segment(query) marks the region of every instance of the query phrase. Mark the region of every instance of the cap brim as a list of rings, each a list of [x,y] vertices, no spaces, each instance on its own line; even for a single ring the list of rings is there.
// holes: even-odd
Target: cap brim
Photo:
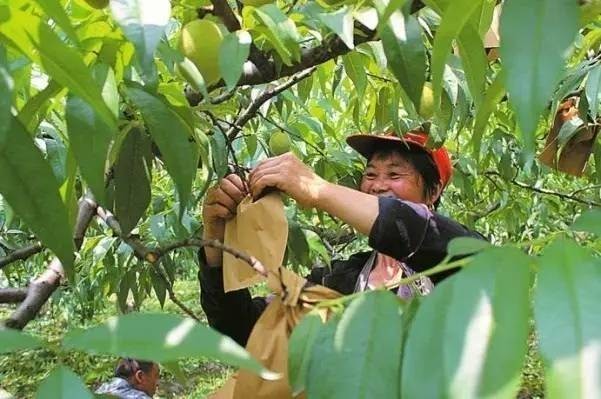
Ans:
[[[347,144],[367,159],[369,159],[375,150],[375,149],[384,145],[390,145],[401,150],[410,151],[418,150],[428,153],[428,150],[419,144],[401,138],[397,136],[384,136],[372,135],[358,134],[349,136],[346,140]]]

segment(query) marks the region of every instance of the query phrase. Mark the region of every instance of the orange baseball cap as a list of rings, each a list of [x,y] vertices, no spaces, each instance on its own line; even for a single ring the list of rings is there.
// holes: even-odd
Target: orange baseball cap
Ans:
[[[425,146],[428,140],[428,134],[421,130],[414,130],[406,133],[401,138],[394,131],[377,134],[357,134],[349,136],[346,140],[349,145],[363,156],[368,159],[372,156],[375,149],[383,144],[390,144],[409,151],[415,150],[424,151],[430,155],[438,171],[443,188],[447,186],[452,176],[452,165],[448,151],[443,147],[436,149],[431,149]]]

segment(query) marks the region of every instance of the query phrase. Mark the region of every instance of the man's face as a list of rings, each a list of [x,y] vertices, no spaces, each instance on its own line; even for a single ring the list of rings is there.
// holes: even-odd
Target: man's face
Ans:
[[[154,363],[152,368],[149,372],[145,372],[139,369],[134,376],[135,383],[133,384],[135,388],[144,392],[150,396],[153,396],[156,392],[160,375],[159,366]]]
[[[382,156],[377,153],[372,156],[368,163],[364,172],[360,188],[361,191],[373,195],[395,197],[399,199],[405,200],[417,203],[427,203],[426,198],[424,196],[424,186],[423,180],[418,171],[397,152],[394,152],[388,155]]]

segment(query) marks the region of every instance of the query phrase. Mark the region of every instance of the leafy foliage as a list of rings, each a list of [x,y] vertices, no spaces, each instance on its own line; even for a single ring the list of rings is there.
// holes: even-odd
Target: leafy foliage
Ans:
[[[117,301],[121,313],[140,308],[149,296],[167,308],[166,298],[177,301],[176,279],[192,279],[196,272],[194,251],[185,249],[167,253],[151,250],[193,237],[203,227],[196,210],[210,185],[230,171],[242,173],[269,155],[268,143],[274,132],[284,132],[291,140],[291,150],[326,180],[357,187],[362,163],[346,149],[344,138],[357,131],[393,131],[400,134],[417,127],[429,128],[433,148],[444,144],[453,154],[455,173],[439,210],[484,233],[497,248],[463,239],[450,244],[450,256],[473,256],[456,262],[447,259],[436,270],[457,266],[464,268],[424,299],[405,304],[386,291],[349,296],[330,306],[335,316],[325,324],[315,315],[308,316],[292,336],[290,374],[294,390],[306,389],[311,397],[483,397],[516,397],[530,333],[540,338],[548,397],[586,397],[599,390],[599,325],[594,306],[598,302],[599,211],[586,209],[600,206],[601,148],[597,139],[601,100],[601,18],[590,11],[596,3],[569,0],[505,1],[502,6],[500,60],[496,48],[485,47],[496,1],[465,1],[284,1],[242,6],[224,1],[178,0],[112,0],[106,9],[91,8],[84,0],[12,1],[0,3],[0,134],[0,255],[4,260],[38,239],[46,249],[21,263],[3,264],[0,286],[23,286],[47,268],[48,256],[56,256],[71,284],[58,289],[50,301],[65,318],[86,321],[106,306],[107,296]],[[260,371],[260,366],[241,349],[204,326],[169,315],[133,314],[83,332],[69,332],[64,348],[169,360],[184,354],[208,356]],[[314,264],[326,264],[365,245],[349,229],[320,211],[301,209],[287,200],[290,233],[286,264],[303,274]],[[558,128],[559,153],[587,139],[594,154],[578,180],[561,174],[536,161],[554,122],[557,106],[569,97],[578,98],[578,116]],[[215,54],[201,54],[217,67],[221,79],[208,81],[177,46],[182,26],[198,17],[218,23],[224,38]],[[81,380],[67,368],[60,365],[39,388],[39,397],[60,397],[70,390],[88,396]],[[79,236],[78,199],[88,192],[111,214]],[[1,330],[2,349],[18,350],[37,346],[29,337]],[[162,345],[178,331],[186,332],[176,346]],[[149,332],[144,341],[133,333],[139,321]],[[431,114],[423,112],[427,89],[432,88]],[[528,324],[533,301],[536,328]],[[558,308],[565,319],[558,323]]]

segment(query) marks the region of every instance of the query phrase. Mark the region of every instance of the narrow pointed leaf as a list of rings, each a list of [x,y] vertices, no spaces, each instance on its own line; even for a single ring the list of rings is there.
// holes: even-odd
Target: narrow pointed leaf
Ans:
[[[263,24],[254,29],[264,34],[281,58],[284,64],[289,65],[299,61],[301,55],[299,42],[300,36],[293,20],[285,14],[274,4],[267,4],[252,10],[257,19]]]
[[[442,21],[435,35],[432,53],[431,69],[432,71],[432,81],[434,96],[434,104],[440,104],[442,89],[442,80],[445,64],[451,49],[453,40],[457,38],[471,17],[483,0],[457,0],[452,2],[446,7],[442,16]]]
[[[343,57],[343,62],[346,74],[350,78],[354,85],[357,92],[359,98],[363,97],[367,84],[367,78],[365,68],[365,61],[362,54],[355,52],[353,52],[348,54]]]
[[[479,156],[483,136],[490,116],[497,107],[500,101],[506,93],[504,85],[504,78],[501,70],[486,91],[485,97],[481,106],[478,110],[475,119],[472,140],[473,149],[476,156]]]
[[[288,369],[290,382],[293,393],[302,392],[305,388],[305,383],[307,376],[307,372],[310,362],[314,343],[324,325],[319,315],[315,313],[311,313],[306,315],[294,329],[290,338],[288,358]]]
[[[36,399],[45,399],[49,398],[58,399],[72,399],[76,398],[81,399],[92,399],[94,396],[87,388],[79,376],[69,369],[63,366],[58,366],[41,384],[36,394]]]
[[[163,36],[171,15],[171,6],[169,0],[111,0],[110,4],[112,15],[123,31],[128,40],[132,42],[136,50],[136,54],[141,65],[145,81],[150,82],[155,81],[156,70],[154,59],[154,54],[159,42]]]
[[[151,196],[151,188],[150,184],[151,176],[150,170],[151,152],[151,143],[145,133],[138,128],[134,128],[128,132],[121,146],[119,156],[113,168],[115,189],[114,196],[114,212],[124,234],[128,234],[136,225],[145,212],[150,202]]]
[[[0,353],[7,353],[12,351],[16,351],[28,349],[35,349],[43,346],[43,343],[38,339],[32,336],[16,330],[10,329],[0,329]]]
[[[601,318],[598,309],[601,302],[601,263],[597,257],[573,241],[562,239],[556,241],[545,249],[539,260],[539,271],[534,300],[535,318],[541,353],[545,367],[545,396],[551,399],[558,398],[589,398],[598,396],[601,370]]]
[[[526,354],[529,325],[529,287],[530,283],[529,258],[520,251],[512,248],[492,248],[478,254],[468,266],[436,287],[433,293],[424,298],[411,325],[403,360],[401,397],[434,397],[479,398],[484,397],[515,398],[519,386],[523,362]]]
[[[12,94],[14,83],[8,68],[8,61],[5,48],[1,43],[0,45],[0,93],[4,93],[0,98],[0,150],[6,140],[6,136],[10,125],[11,116]]]
[[[191,319],[171,314],[131,313],[126,315],[110,319],[104,324],[82,331],[72,332],[67,335],[63,342],[65,348],[80,350],[92,353],[109,354],[117,356],[125,356],[152,360],[158,362],[167,362],[185,358],[195,358],[206,357],[224,362],[232,366],[244,368],[259,374],[265,378],[274,378],[273,374],[263,368],[259,362],[252,358],[250,354],[230,338],[222,335],[205,325],[198,323]],[[144,334],[139,333],[144,330]]]
[[[235,87],[243,71],[243,66],[247,59],[250,51],[250,47],[252,40],[250,35],[247,31],[241,30],[240,31],[232,32],[224,36],[220,49],[219,60],[219,67],[222,75],[227,87],[231,89]]]
[[[199,152],[196,144],[192,140],[192,132],[190,127],[161,99],[139,88],[129,87],[127,91],[128,96],[140,111],[148,129],[159,149],[167,170],[174,181],[179,195],[180,213],[185,207],[190,196],[192,183],[197,169]]]
[[[500,51],[505,72],[505,82],[511,106],[516,113],[518,123],[524,136],[524,143],[529,150],[534,147],[534,133],[541,115],[552,95],[561,76],[567,50],[575,38],[578,28],[578,4],[570,0],[540,0],[532,1],[508,0],[503,6],[500,24],[501,46]]]
[[[385,54],[388,62],[388,66],[407,94],[415,106],[419,107],[422,91],[426,76],[426,54],[421,34],[421,29],[417,20],[414,16],[404,16],[401,12],[397,11],[391,15],[389,20],[385,24],[380,26],[380,33]]]
[[[457,43],[459,48],[459,52],[465,73],[465,77],[477,112],[481,104],[485,87],[486,73],[488,63],[482,40],[475,28],[467,24],[459,35]]]
[[[72,277],[72,270],[74,246],[66,209],[59,194],[59,185],[50,167],[34,143],[30,135],[13,116],[6,138],[4,147],[0,147],[0,193],[44,245],[51,249],[61,261],[68,276]]]
[[[107,205],[105,194],[105,171],[109,145],[116,132],[112,130],[112,126],[107,126],[100,117],[89,104],[79,97],[70,95],[67,100],[65,111],[65,115],[71,147],[80,169],[82,176],[91,189],[95,197],[103,207]]]

